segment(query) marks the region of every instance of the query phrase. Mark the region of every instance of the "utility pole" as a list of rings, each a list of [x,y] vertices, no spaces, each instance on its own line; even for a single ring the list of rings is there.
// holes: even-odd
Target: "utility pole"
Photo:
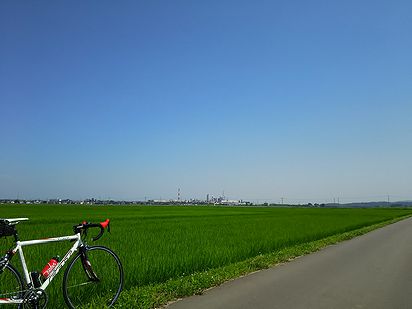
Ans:
[[[389,205],[390,203],[390,195],[387,195],[387,199]]]
[[[284,198],[282,196],[281,201],[282,206],[284,203]]]

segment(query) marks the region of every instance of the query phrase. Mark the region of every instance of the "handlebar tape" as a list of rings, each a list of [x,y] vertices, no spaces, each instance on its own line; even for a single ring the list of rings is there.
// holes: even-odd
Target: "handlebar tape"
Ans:
[[[100,225],[104,228],[108,227],[109,230],[110,228],[110,224],[109,226],[110,220],[111,219],[106,219],[105,221],[100,223]]]
[[[108,232],[110,232],[110,224],[109,226],[110,221],[111,220],[107,219],[105,221],[100,223],[99,225],[100,229],[100,231],[98,235],[92,238],[93,241],[96,241],[97,240],[103,235],[105,227],[106,228],[108,228]]]
[[[98,235],[94,237],[92,237],[92,240],[95,241],[102,237],[103,234],[105,229],[107,228],[109,233],[110,231],[110,221],[111,220],[107,219],[106,220],[97,224],[89,223],[85,222],[85,221],[81,224],[77,226],[74,226],[74,230],[76,234],[82,230],[86,233],[88,228],[92,228],[96,227],[100,228],[100,231]]]

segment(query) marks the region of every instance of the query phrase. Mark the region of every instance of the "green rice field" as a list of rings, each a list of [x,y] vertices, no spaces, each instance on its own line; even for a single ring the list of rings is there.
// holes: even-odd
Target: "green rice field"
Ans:
[[[231,207],[121,206],[46,205],[19,205],[0,205],[0,218],[29,217],[30,221],[19,224],[18,229],[21,240],[61,236],[73,234],[72,226],[83,221],[98,222],[111,218],[111,234],[106,234],[98,241],[89,243],[103,245],[115,250],[122,261],[125,272],[125,291],[135,287],[161,283],[171,279],[217,268],[292,246],[324,238],[399,217],[412,214],[412,209],[320,209],[298,208],[235,208]],[[71,242],[41,245],[24,248],[29,270],[41,270],[50,258],[58,254],[62,257],[72,243]],[[63,270],[55,279],[47,290],[50,298],[50,308],[65,307],[61,294]],[[3,237],[0,241],[0,250],[4,252],[12,245],[12,239]],[[17,256],[11,261],[15,266],[19,266],[19,260]]]

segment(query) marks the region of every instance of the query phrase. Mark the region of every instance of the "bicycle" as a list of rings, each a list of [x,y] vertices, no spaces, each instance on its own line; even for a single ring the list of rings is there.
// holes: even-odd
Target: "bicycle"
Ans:
[[[46,307],[48,300],[46,289],[58,273],[76,251],[78,252],[69,263],[64,273],[63,280],[63,295],[66,305],[70,308],[78,308],[93,302],[93,306],[100,308],[106,306],[110,307],[116,302],[123,288],[124,280],[123,268],[119,257],[109,248],[102,246],[89,246],[86,242],[87,231],[91,228],[100,228],[99,234],[91,239],[95,241],[101,238],[106,228],[110,232],[110,219],[97,224],[85,222],[73,226],[74,235],[34,240],[20,241],[16,227],[18,223],[29,220],[27,218],[16,218],[12,219],[0,219],[0,237],[14,236],[15,247],[7,251],[5,255],[0,258],[0,305],[6,304],[13,305],[17,308],[22,309],[30,308],[41,309]],[[52,263],[47,264],[54,266],[48,269],[49,273],[44,275],[34,272],[29,273],[23,253],[23,247],[27,246],[64,241],[75,242],[60,261],[51,259]],[[19,254],[25,281],[20,273],[10,262],[15,254]]]

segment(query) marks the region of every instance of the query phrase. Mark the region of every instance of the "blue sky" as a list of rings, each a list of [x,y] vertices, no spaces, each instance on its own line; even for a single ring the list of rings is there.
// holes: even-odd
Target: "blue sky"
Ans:
[[[224,191],[231,198],[280,200],[284,196],[289,202],[328,201],[340,197],[341,201],[386,199],[388,193],[395,199],[411,199],[412,167],[412,56],[412,4],[408,1],[208,1],[69,1],[64,2],[46,1],[26,2],[2,1],[0,5],[0,198],[79,198],[94,197],[124,199],[175,198],[178,186],[184,198],[195,197],[204,198],[207,193],[218,195]]]

